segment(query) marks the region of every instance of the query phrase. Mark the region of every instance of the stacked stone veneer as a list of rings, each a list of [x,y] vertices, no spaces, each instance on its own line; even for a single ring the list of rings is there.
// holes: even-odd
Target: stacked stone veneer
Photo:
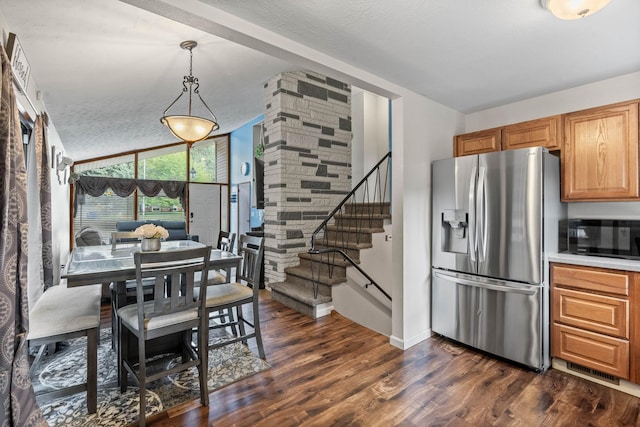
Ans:
[[[265,276],[267,284],[285,281],[285,268],[299,264],[298,253],[308,249],[313,231],[340,202],[351,189],[351,91],[349,85],[313,72],[288,72],[276,76],[264,85],[265,112],[264,127],[265,144],[264,157],[264,186]]]

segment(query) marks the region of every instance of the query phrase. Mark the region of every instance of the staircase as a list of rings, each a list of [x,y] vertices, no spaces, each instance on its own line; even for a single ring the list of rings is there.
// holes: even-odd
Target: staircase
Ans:
[[[325,224],[315,240],[315,250],[319,253],[302,252],[298,254],[299,265],[285,269],[286,277],[284,282],[270,284],[272,298],[297,311],[314,318],[322,317],[330,312],[332,307],[331,287],[347,281],[347,269],[351,265],[338,250],[343,252],[358,265],[360,261],[360,251],[372,247],[372,233],[383,233],[385,222],[391,219],[389,202],[351,202],[343,205],[333,216],[333,224]]]
[[[314,318],[321,317],[330,313],[333,308],[332,299],[332,286],[347,282],[347,267],[353,267],[368,281],[365,288],[371,285],[378,289],[385,297],[391,300],[390,296],[358,265],[360,261],[360,251],[372,247],[372,234],[384,232],[385,221],[390,221],[390,186],[391,152],[388,152],[344,198],[315,230],[311,238],[311,247],[308,252],[298,253],[299,265],[285,269],[285,282],[270,283],[272,298],[295,310]]]

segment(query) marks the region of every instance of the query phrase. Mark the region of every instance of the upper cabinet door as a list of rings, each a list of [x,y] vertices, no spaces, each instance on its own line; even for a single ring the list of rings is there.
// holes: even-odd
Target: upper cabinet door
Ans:
[[[454,157],[491,152],[500,151],[501,147],[501,128],[496,128],[494,129],[485,130],[454,136]]]
[[[506,126],[502,130],[502,149],[505,150],[541,146],[545,147],[551,151],[558,150],[561,148],[562,128],[562,120],[560,115],[538,119]]]
[[[626,200],[637,199],[639,195],[638,190],[638,101],[628,102],[566,114],[564,120],[565,141],[561,152],[562,164],[562,201],[583,201]]]

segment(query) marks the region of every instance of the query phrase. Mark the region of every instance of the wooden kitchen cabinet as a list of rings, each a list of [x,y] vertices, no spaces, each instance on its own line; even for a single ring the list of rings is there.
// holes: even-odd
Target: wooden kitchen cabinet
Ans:
[[[638,154],[638,100],[622,103],[570,113],[564,116],[564,143],[561,151],[562,173],[562,201],[578,201],[633,200],[639,198],[638,183],[639,177]]]
[[[494,129],[485,130],[454,136],[454,157],[476,154],[498,151],[501,149],[501,128],[496,128]]]
[[[629,304],[628,299],[606,296],[556,287],[554,293],[553,311],[555,320],[560,323],[629,340]]]
[[[555,324],[552,345],[554,349],[553,356],[615,376],[624,379],[629,379],[630,368],[629,363],[629,341],[615,338],[601,334],[593,333],[583,329],[569,327],[562,324]]]
[[[454,136],[454,156],[460,156],[505,150],[541,146],[551,151],[559,150],[561,146],[562,130],[562,117],[558,115],[509,125],[503,127],[473,132]]]
[[[640,363],[636,360],[640,355],[640,330],[636,325],[639,319],[636,287],[640,285],[639,279],[640,274],[628,271],[552,263],[551,268],[551,355],[564,360],[636,383],[640,383]]]
[[[555,116],[548,117],[510,125],[506,126],[502,129],[502,136],[501,141],[503,150],[542,146],[551,151],[559,150],[561,148],[562,132],[562,118],[559,114]]]

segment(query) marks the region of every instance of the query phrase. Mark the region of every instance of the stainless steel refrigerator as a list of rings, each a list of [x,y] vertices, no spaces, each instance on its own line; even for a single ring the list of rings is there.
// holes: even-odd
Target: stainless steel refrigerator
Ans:
[[[566,218],[566,205],[560,202],[559,158],[538,147],[446,159],[432,162],[432,331],[468,345],[542,371],[549,367],[549,268],[544,254],[561,251],[560,228]]]

